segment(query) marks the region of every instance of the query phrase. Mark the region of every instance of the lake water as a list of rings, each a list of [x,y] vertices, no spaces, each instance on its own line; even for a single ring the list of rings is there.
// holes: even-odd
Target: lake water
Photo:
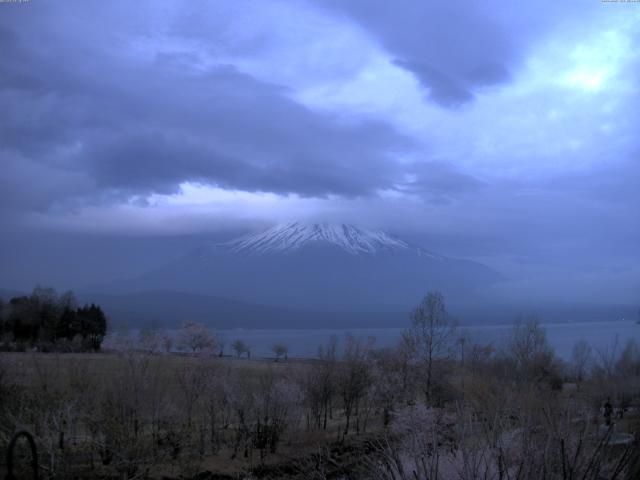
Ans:
[[[380,328],[378,329],[347,329],[343,330],[329,329],[263,330],[223,330],[217,331],[226,341],[225,353],[231,353],[231,343],[238,338],[250,346],[253,357],[274,357],[271,348],[276,343],[283,343],[289,347],[289,357],[316,357],[319,345],[326,345],[332,335],[336,335],[341,344],[348,333],[360,338],[375,337],[376,347],[390,347],[397,343],[404,329],[396,328]],[[564,359],[570,359],[573,344],[583,338],[595,349],[602,350],[617,348],[619,352],[630,338],[640,342],[640,325],[632,321],[611,321],[609,322],[599,322],[543,324],[549,341],[555,350],[557,355]],[[461,327],[473,339],[481,343],[491,343],[495,346],[499,346],[511,330],[512,325],[496,325],[492,326],[483,326]]]

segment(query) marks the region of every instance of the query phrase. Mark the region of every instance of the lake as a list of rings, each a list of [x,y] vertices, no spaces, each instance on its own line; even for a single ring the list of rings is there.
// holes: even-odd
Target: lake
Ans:
[[[231,343],[238,338],[250,346],[253,357],[274,357],[271,348],[275,343],[283,343],[289,347],[289,357],[316,357],[319,345],[326,345],[332,335],[336,335],[342,344],[346,333],[362,338],[375,337],[376,347],[390,347],[397,343],[405,328],[376,328],[374,329],[347,329],[341,330],[329,329],[261,330],[220,330],[216,332],[226,340],[225,353],[231,353]],[[577,340],[584,339],[594,348],[602,351],[617,348],[619,352],[630,338],[640,342],[640,325],[632,321],[610,321],[606,322],[560,323],[542,324],[546,331],[549,342],[555,350],[557,355],[566,360],[570,358],[573,345]],[[468,333],[471,338],[481,343],[491,343],[495,346],[499,346],[511,330],[512,325],[492,325],[490,326],[481,326],[459,327]]]

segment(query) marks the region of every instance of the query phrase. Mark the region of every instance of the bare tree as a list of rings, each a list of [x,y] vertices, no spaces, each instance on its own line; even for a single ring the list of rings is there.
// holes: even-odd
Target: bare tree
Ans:
[[[531,315],[520,319],[513,327],[507,340],[506,349],[507,356],[515,365],[516,380],[521,383],[533,382],[537,383],[544,380],[553,380],[556,376],[558,370],[553,350],[549,344],[546,336],[546,332],[535,315]]]
[[[225,335],[218,333],[216,336],[216,341],[217,347],[219,351],[218,356],[222,358],[224,355],[224,349],[226,345],[227,341]]]
[[[249,347],[246,343],[241,340],[238,339],[233,342],[232,347],[239,359],[243,355],[241,354],[247,353],[247,356],[249,359],[250,355],[250,351]]]
[[[130,479],[139,474],[144,465],[149,465],[152,461],[153,454],[145,438],[145,433],[148,429],[148,391],[151,378],[150,371],[151,357],[130,351],[119,356],[117,369],[102,386],[96,410],[90,418],[88,429],[92,434],[103,464],[112,466],[122,478]]]
[[[160,340],[162,347],[165,352],[166,353],[170,353],[173,347],[174,341],[173,337],[166,332],[165,332],[161,334]]]
[[[338,340],[335,335],[330,338],[327,346],[320,346],[318,350],[318,361],[311,364],[310,367],[299,372],[298,381],[303,395],[304,403],[307,409],[307,428],[311,428],[312,420],[316,428],[327,429],[328,421],[332,416],[332,403],[336,394],[337,358],[337,350]]]
[[[403,338],[406,344],[412,349],[420,363],[425,367],[425,383],[424,388],[425,398],[428,403],[431,399],[433,379],[433,367],[435,359],[449,356],[455,332],[455,326],[447,312],[443,295],[438,292],[429,292],[411,314],[411,326],[405,331]]]
[[[153,353],[157,351],[160,347],[161,339],[156,329],[151,328],[142,328],[138,335],[138,345],[140,349],[148,353]]]
[[[578,387],[582,384],[588,372],[589,365],[592,359],[592,350],[588,343],[583,338],[575,343],[572,349],[571,365],[572,375],[575,382]]]
[[[278,343],[274,345],[273,344],[272,350],[273,352],[276,356],[276,362],[279,358],[284,357],[285,361],[288,359],[288,346],[282,343]]]
[[[619,344],[619,339],[617,334],[612,343],[604,347],[599,348],[595,348],[596,356],[595,368],[599,370],[601,374],[603,373],[608,378],[615,376],[615,365],[618,358]]]
[[[640,376],[640,349],[635,339],[632,338],[628,340],[617,361],[615,367],[620,376],[629,378],[633,376]]]
[[[288,427],[293,418],[293,414],[300,402],[300,393],[295,384],[276,377],[273,370],[269,369],[260,376],[255,394],[255,409],[252,413],[253,419],[253,426],[252,433],[254,445],[260,449],[261,461],[266,457],[267,449],[271,453],[276,453],[277,447],[284,432]]]
[[[394,348],[379,350],[372,352],[373,366],[372,370],[373,394],[376,406],[382,410],[383,425],[386,427],[390,423],[394,410],[400,405],[409,403],[413,395],[411,387],[413,383],[413,370],[410,364],[410,359],[402,342]]]
[[[215,344],[215,337],[211,329],[201,323],[193,322],[186,322],[183,326],[179,333],[179,340],[178,342],[181,348],[188,349],[194,352],[203,350],[213,348]]]
[[[342,361],[339,365],[338,378],[338,387],[342,400],[344,413],[346,420],[344,431],[344,436],[349,433],[352,418],[355,413],[357,419],[361,401],[370,385],[371,379],[371,365],[369,361],[369,357],[374,339],[370,338],[365,342],[353,336],[348,335],[345,342],[345,349]],[[357,421],[355,430],[359,430],[359,422]]]

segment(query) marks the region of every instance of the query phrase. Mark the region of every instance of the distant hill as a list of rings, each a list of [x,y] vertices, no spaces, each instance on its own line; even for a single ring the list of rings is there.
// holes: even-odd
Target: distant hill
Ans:
[[[83,293],[78,300],[94,302],[102,306],[113,326],[124,325],[131,327],[154,326],[176,327],[187,321],[195,321],[204,323],[216,328],[304,328],[307,322],[313,325],[325,325],[331,328],[338,328],[344,321],[347,314],[308,311],[253,304],[206,295],[172,291],[146,291],[126,294]],[[351,318],[365,323],[370,317],[362,317],[358,319]]]
[[[126,293],[154,290],[178,291],[233,299],[240,302],[299,310],[361,313],[394,312],[406,319],[406,312],[416,304],[428,290],[441,290],[450,303],[471,302],[479,290],[503,279],[498,272],[477,262],[443,256],[411,244],[384,232],[365,230],[349,225],[291,223],[239,238],[223,244],[206,245],[139,277],[115,282],[99,288],[114,293]]]
[[[114,321],[139,325],[153,322],[177,325],[186,320],[204,321],[220,328],[315,328],[402,327],[408,324],[408,314],[429,290],[443,291],[450,312],[463,323],[487,324],[510,323],[521,314],[534,313],[544,322],[621,320],[634,318],[636,307],[621,305],[557,304],[489,304],[483,297],[483,289],[505,280],[498,272],[478,262],[444,256],[412,244],[385,232],[366,230],[350,225],[290,223],[247,235],[225,243],[204,245],[143,275],[92,288],[91,298],[103,305]]]

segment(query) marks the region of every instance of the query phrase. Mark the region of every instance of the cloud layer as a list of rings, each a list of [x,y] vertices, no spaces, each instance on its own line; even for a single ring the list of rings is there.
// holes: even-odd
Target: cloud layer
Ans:
[[[8,228],[141,233],[191,233],[301,218],[345,220],[407,233],[456,254],[485,259],[515,271],[554,265],[570,276],[619,271],[620,284],[638,283],[640,144],[636,131],[639,119],[640,11],[635,5],[588,2],[482,3],[363,0],[251,1],[214,2],[37,2],[0,4],[0,217]]]

